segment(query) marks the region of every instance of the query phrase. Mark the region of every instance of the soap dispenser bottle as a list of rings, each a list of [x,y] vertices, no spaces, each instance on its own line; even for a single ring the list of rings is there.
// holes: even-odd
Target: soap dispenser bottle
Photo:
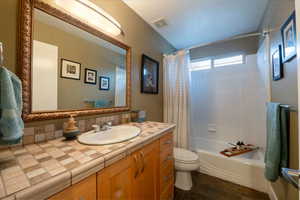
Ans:
[[[76,126],[76,122],[74,118],[77,115],[71,114],[66,126],[64,129],[63,133],[64,137],[68,140],[72,140],[77,138],[77,134],[78,136],[80,132],[78,127]]]

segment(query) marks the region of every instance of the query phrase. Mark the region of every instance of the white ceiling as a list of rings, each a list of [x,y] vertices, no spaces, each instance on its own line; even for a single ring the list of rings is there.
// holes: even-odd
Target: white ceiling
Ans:
[[[223,39],[237,35],[257,31],[259,25],[263,16],[268,0],[122,0],[147,22],[176,48],[179,49],[193,46],[194,45],[203,44]],[[164,18],[168,24],[168,26],[158,29],[152,23],[162,18]]]

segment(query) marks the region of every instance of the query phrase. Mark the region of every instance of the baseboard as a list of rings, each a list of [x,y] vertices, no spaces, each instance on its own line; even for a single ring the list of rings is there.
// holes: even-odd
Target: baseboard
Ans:
[[[268,194],[270,198],[270,200],[278,200],[276,193],[275,193],[271,184],[271,183],[268,184],[269,190]]]

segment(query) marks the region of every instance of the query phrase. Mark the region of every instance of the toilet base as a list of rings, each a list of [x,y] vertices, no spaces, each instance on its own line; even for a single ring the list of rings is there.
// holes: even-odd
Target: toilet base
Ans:
[[[189,171],[178,171],[177,170],[176,175],[175,187],[179,189],[187,191],[191,190],[192,186],[192,181],[191,172]]]

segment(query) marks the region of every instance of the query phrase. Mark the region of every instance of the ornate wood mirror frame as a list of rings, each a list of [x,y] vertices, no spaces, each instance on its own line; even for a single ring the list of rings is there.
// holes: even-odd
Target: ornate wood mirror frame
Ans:
[[[23,117],[24,121],[31,121],[55,119],[68,117],[71,113],[79,116],[88,115],[94,115],[108,113],[122,112],[129,111],[131,106],[131,48],[125,44],[112,37],[105,34],[65,13],[45,3],[38,0],[20,0],[20,9],[19,34],[18,67],[19,65],[18,73],[22,80],[23,92]],[[32,81],[31,77],[32,71],[32,50],[33,16],[34,8],[41,10],[53,16],[92,34],[117,46],[126,50],[126,106],[122,107],[105,108],[95,109],[67,110],[63,110],[47,112],[32,112]]]

